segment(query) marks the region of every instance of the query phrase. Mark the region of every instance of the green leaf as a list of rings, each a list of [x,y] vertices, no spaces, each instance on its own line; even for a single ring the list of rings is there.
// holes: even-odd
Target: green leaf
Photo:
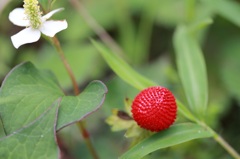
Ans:
[[[188,29],[189,31],[189,33],[193,33],[193,34],[198,32],[202,30],[214,22],[213,21],[211,18],[203,18],[205,19],[198,20],[191,24]]]
[[[178,100],[176,100],[176,102],[178,107],[178,111],[182,114],[188,119],[195,122],[198,122],[198,120],[185,106]]]
[[[139,159],[149,154],[150,153],[160,149],[172,146],[189,141],[194,139],[211,137],[213,134],[201,126],[196,124],[189,123],[185,123],[183,124],[179,124],[171,126],[169,129],[160,132],[153,135],[148,138],[147,138],[132,148],[120,157],[119,159],[135,159],[133,158]]]
[[[8,159],[26,159],[24,158],[33,159],[43,159],[41,158],[50,159],[56,159],[60,157],[59,151],[55,142],[55,133],[57,112],[58,110],[60,100],[57,100],[53,105],[48,108],[46,112],[45,112],[38,118],[31,123],[13,132],[6,137],[0,139],[0,154],[1,158]]]
[[[207,107],[208,97],[208,88],[206,68],[205,63],[202,52],[198,43],[197,42],[196,38],[193,37],[189,32],[188,28],[186,26],[180,25],[182,26],[177,27],[177,29],[174,36],[174,45],[176,56],[178,71],[189,105],[194,113],[198,114],[199,116],[203,116],[205,112]]]
[[[134,70],[133,70],[131,66],[127,64],[124,60],[117,56],[109,50],[102,44],[93,40],[92,41],[93,45],[95,46],[105,60],[114,72],[126,82],[136,88],[140,90],[144,89],[151,86],[157,85],[157,84],[148,79],[143,76],[139,74]]]
[[[17,66],[13,69],[11,71],[7,76],[3,82],[0,91],[0,97],[1,101],[0,107],[0,111],[5,128],[7,134],[10,134],[15,131],[27,125],[38,118],[54,101],[60,97],[63,97],[64,95],[55,78],[50,72],[42,71],[37,70],[31,63],[25,63]]]
[[[107,89],[105,85],[100,81],[93,81],[87,86],[81,94],[76,97],[74,96],[67,96],[63,97],[61,104],[61,106],[59,112],[59,116],[57,126],[57,130],[58,130],[74,122],[79,121],[94,111],[95,111],[100,108],[100,107],[103,103],[105,98],[105,94],[107,93]]]
[[[76,97],[70,96],[65,96],[58,84],[55,77],[50,72],[38,70],[29,62],[16,66],[7,76],[4,81],[0,90],[0,113],[4,132],[7,138],[1,138],[2,142],[7,143],[8,146],[13,146],[11,141],[15,139],[8,140],[8,137],[12,136],[16,132],[24,130],[29,126],[29,130],[25,133],[24,131],[25,139],[26,140],[30,141],[22,143],[22,146],[28,146],[24,144],[36,145],[33,139],[31,143],[31,132],[35,131],[35,127],[39,127],[39,124],[35,123],[42,115],[44,119],[48,117],[43,114],[49,109],[49,106],[54,104],[59,99],[60,108],[59,110],[58,117],[55,122],[57,122],[57,126],[56,131],[70,124],[80,120],[99,108],[102,105],[107,89],[103,83],[99,81],[92,81],[83,92]],[[40,156],[45,154],[43,144],[37,144],[36,149],[36,153]],[[45,124],[46,129],[50,131],[55,124]],[[52,139],[44,143],[47,145],[55,144]],[[34,122],[34,127],[30,130],[30,125]],[[23,155],[28,156],[27,152],[23,151]],[[58,154],[57,149],[52,153]],[[52,135],[54,135],[55,131],[51,131]],[[8,151],[9,155],[12,151]]]
[[[233,23],[238,26],[240,26],[240,17],[239,19],[240,13],[240,7],[239,3],[232,0],[201,0],[207,5],[205,6],[211,7],[211,9],[221,16],[227,19]]]
[[[111,52],[109,51],[101,44],[92,40],[92,41],[95,46],[99,51],[106,61],[113,71],[123,80],[127,83],[140,90],[147,88],[147,87],[157,85],[157,84],[146,78],[137,72],[123,60]],[[196,119],[189,111],[181,102],[177,100],[178,110],[187,118],[193,121],[196,121]]]

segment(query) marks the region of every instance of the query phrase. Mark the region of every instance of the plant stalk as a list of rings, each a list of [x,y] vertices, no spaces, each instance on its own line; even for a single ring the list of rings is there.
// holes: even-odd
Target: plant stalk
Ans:
[[[230,144],[225,141],[227,140],[225,140],[211,128],[205,123],[203,122],[198,121],[198,124],[202,125],[204,127],[210,131],[213,135],[214,140],[220,144],[234,159],[240,159],[240,154],[230,145],[228,145]]]
[[[66,59],[60,44],[58,39],[57,37],[53,37],[52,39],[54,46],[56,49],[60,57],[62,62],[63,62],[65,69],[66,69],[69,76],[71,80],[74,90],[75,95],[78,95],[80,93],[77,82],[75,78],[72,70],[69,64]]]
[[[236,159],[240,159],[240,154],[234,149],[232,149],[234,148],[230,146],[221,136],[216,133],[215,133],[213,137],[215,140],[216,141],[229,153],[232,157]]]
[[[55,35],[52,39],[52,42],[58,53],[62,62],[63,62],[65,69],[66,69],[69,76],[71,80],[74,90],[75,95],[77,96],[80,92],[76,79],[70,66],[68,62],[65,57],[64,53],[62,49],[59,41],[57,37]],[[91,154],[94,159],[98,159],[98,156],[94,148],[92,142],[91,144],[90,136],[87,130],[83,121],[79,121],[78,123],[77,121],[77,125],[82,135],[89,150]]]

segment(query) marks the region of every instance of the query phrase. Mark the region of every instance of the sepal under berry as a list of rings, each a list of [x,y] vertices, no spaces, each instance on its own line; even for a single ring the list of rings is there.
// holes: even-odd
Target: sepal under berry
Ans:
[[[126,133],[123,135],[127,138],[132,138],[130,147],[135,145],[144,139],[152,135],[154,133],[152,132],[141,128],[133,119],[131,114],[131,110],[132,100],[131,100],[127,98],[124,101],[125,106],[125,110],[121,111],[123,110],[113,109],[112,111],[112,115],[111,115],[106,119],[106,123],[111,126],[111,130],[114,131],[119,131],[126,130]]]

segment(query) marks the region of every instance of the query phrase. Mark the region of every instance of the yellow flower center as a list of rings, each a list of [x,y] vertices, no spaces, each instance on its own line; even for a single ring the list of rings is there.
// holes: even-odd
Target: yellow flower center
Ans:
[[[23,6],[25,11],[25,15],[26,14],[32,28],[37,29],[41,26],[42,22],[41,18],[42,12],[40,10],[40,6],[38,4],[40,3],[36,0],[24,0],[24,4]]]

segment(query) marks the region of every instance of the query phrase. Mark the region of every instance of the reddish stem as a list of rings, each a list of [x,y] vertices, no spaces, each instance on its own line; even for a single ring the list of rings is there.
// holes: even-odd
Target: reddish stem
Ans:
[[[75,95],[77,96],[80,92],[76,79],[70,66],[66,59],[62,49],[59,41],[57,37],[53,37],[52,39],[53,43],[63,63],[65,68],[67,71],[72,83],[74,90]],[[98,159],[98,156],[91,142],[89,133],[85,127],[84,123],[81,121],[80,120],[77,124],[80,131],[85,141],[88,148],[94,159]]]

